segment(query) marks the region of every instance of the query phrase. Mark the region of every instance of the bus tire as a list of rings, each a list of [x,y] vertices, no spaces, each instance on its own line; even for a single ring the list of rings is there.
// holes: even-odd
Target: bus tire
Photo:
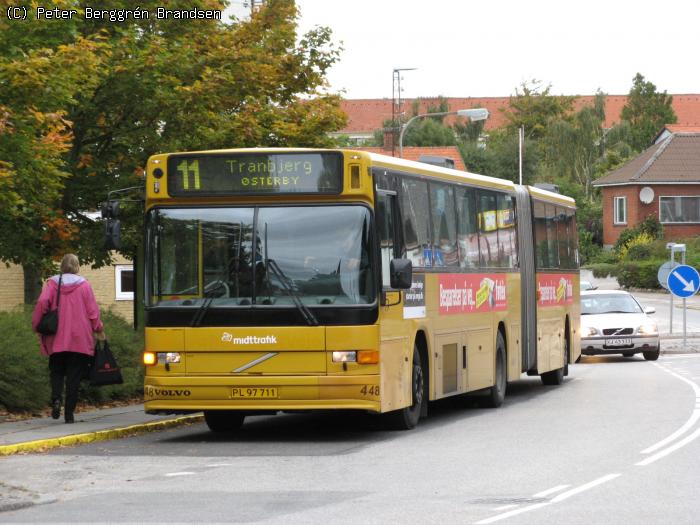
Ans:
[[[496,347],[495,370],[495,384],[488,389],[488,394],[483,400],[483,406],[490,408],[497,408],[501,406],[504,400],[506,391],[507,383],[506,358],[506,351],[505,342],[501,331],[497,331]]]
[[[387,413],[385,417],[388,425],[391,429],[398,430],[408,430],[413,428],[418,424],[423,408],[424,403],[427,403],[426,393],[425,368],[422,361],[418,347],[414,346],[412,365],[412,405],[398,410]]]
[[[242,425],[245,418],[245,415],[239,411],[225,410],[206,410],[204,413],[204,418],[207,425],[212,432],[222,433],[227,432],[232,432],[239,429]]]
[[[541,380],[544,385],[552,386],[557,385],[561,385],[564,379],[566,364],[560,368],[547,372],[541,374]],[[568,361],[568,345],[565,339],[565,346],[564,359]]]

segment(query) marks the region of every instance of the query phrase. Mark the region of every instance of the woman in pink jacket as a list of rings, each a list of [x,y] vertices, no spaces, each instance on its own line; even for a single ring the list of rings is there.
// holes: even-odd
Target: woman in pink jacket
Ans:
[[[94,354],[94,337],[104,342],[105,336],[99,309],[89,282],[79,274],[79,261],[75,254],[67,254],[63,257],[60,267],[60,274],[50,278],[44,286],[33,313],[32,326],[36,330],[43,315],[56,306],[60,280],[60,297],[58,310],[58,327],[55,335],[39,335],[41,353],[49,357],[49,365],[52,395],[51,403],[53,419],[59,419],[65,381],[66,397],[64,416],[66,423],[74,423],[74,411],[76,406],[79,384],[90,359]]]

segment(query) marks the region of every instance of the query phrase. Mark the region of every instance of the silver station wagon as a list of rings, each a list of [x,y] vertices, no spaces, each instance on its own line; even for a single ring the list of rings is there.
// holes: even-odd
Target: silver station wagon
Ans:
[[[581,291],[581,350],[584,355],[619,354],[629,357],[642,352],[646,360],[657,360],[660,352],[660,339],[656,322],[647,315],[656,312],[654,307],[643,308],[632,295],[625,291],[603,290]]]

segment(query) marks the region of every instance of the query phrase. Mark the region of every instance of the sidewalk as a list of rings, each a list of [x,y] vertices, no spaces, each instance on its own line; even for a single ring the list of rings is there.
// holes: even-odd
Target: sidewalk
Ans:
[[[0,456],[26,452],[44,451],[53,448],[113,439],[150,431],[157,431],[172,427],[203,420],[201,414],[179,416],[145,415],[143,404],[129,406],[95,410],[75,414],[75,424],[65,424],[62,417],[57,420],[50,418],[40,418],[9,422],[0,422]]]

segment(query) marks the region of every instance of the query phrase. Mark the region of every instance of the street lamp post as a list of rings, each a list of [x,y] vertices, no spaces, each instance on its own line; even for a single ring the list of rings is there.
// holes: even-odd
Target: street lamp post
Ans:
[[[456,115],[468,118],[473,121],[477,121],[486,120],[489,116],[488,110],[484,108],[475,108],[471,109],[465,109],[454,111],[420,114],[413,117],[407,121],[405,125],[402,126],[399,138],[399,157],[403,159],[403,138],[406,130],[412,122],[420,118],[452,115]]]

